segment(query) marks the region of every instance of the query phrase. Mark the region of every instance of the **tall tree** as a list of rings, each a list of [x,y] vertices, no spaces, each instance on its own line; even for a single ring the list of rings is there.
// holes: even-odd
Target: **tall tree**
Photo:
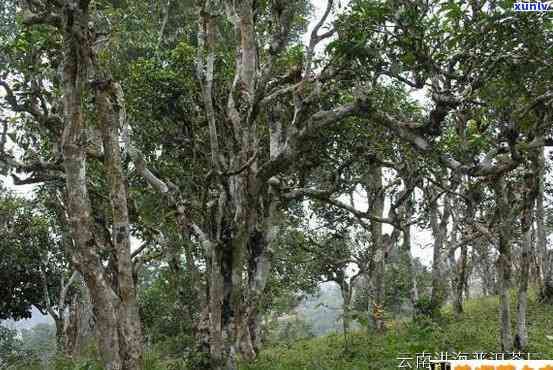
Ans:
[[[44,61],[40,60],[40,53],[31,54],[36,62],[59,63],[61,75],[51,77],[55,87],[59,88],[63,111],[55,111],[56,97],[44,83],[43,76],[31,76],[33,95],[29,105],[20,104],[7,83],[3,85],[10,96],[7,101],[16,112],[29,113],[39,125],[44,125],[49,135],[42,138],[52,150],[47,156],[56,158],[51,162],[38,161],[38,166],[24,166],[24,170],[39,173],[28,182],[47,181],[51,179],[47,174],[52,168],[58,171],[55,178],[60,178],[59,172],[63,172],[66,193],[62,200],[71,230],[74,246],[71,251],[72,261],[83,276],[91,295],[95,314],[98,320],[99,342],[104,364],[107,369],[138,369],[142,367],[142,346],[141,327],[136,303],[130,251],[127,203],[119,153],[118,138],[119,122],[113,121],[105,102],[106,97],[97,91],[104,85],[90,81],[98,77],[95,63],[96,53],[94,45],[97,41],[91,21],[89,1],[67,1],[62,3],[38,2],[27,4],[23,9],[23,23],[30,27],[29,34],[52,30],[60,37],[50,37],[53,42]],[[87,171],[87,152],[90,148],[84,144],[94,131],[90,127],[91,121],[84,103],[89,96],[91,85],[98,93],[93,110],[97,113],[99,127],[104,127],[104,157],[109,187],[109,197],[113,210],[101,218],[111,220],[111,230],[104,235],[98,233],[95,211],[90,203],[89,184],[89,175]],[[105,250],[113,257],[107,268],[103,263],[102,255]],[[63,132],[58,128],[61,123]],[[55,100],[48,101],[49,96]]]

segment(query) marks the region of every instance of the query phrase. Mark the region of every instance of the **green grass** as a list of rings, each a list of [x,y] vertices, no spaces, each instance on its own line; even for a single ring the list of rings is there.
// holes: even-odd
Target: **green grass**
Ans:
[[[250,364],[242,364],[239,370],[356,370],[397,369],[399,362],[397,358],[402,354],[410,354],[413,358],[417,353],[456,352],[499,352],[498,297],[487,297],[468,301],[465,305],[465,312],[459,320],[455,319],[449,306],[443,309],[441,323],[423,322],[415,323],[410,320],[396,321],[389,321],[387,330],[384,334],[368,333],[364,331],[355,332],[350,335],[349,352],[344,352],[344,337],[338,334],[286,344],[274,345],[262,351],[257,360]],[[528,351],[542,354],[540,358],[553,359],[553,341],[546,338],[553,335],[553,307],[536,303],[535,296],[530,296],[528,322],[530,343]],[[8,368],[11,370],[102,370],[96,361],[82,359],[75,362],[61,358],[55,358],[47,368],[28,363]],[[145,354],[145,370],[174,370],[195,369],[194,365],[187,365],[184,360],[167,360],[160,353],[150,352]],[[513,313],[517,312],[513,303]]]
[[[414,357],[417,353],[456,352],[500,352],[499,346],[498,300],[496,296],[466,301],[465,312],[459,320],[455,319],[449,306],[443,309],[443,318],[439,324],[431,323],[422,324],[409,321],[391,321],[385,334],[358,332],[352,334],[350,350],[345,353],[343,336],[337,334],[319,338],[297,342],[291,345],[276,345],[263,351],[254,363],[240,366],[240,370],[340,370],[397,369],[399,362],[396,358],[402,354],[410,354]],[[547,339],[545,335],[553,335],[553,307],[538,304],[532,296],[529,303],[528,325],[529,331],[529,345],[528,352],[543,353],[539,358],[549,359],[553,358],[553,341]],[[513,313],[517,312],[513,304]]]

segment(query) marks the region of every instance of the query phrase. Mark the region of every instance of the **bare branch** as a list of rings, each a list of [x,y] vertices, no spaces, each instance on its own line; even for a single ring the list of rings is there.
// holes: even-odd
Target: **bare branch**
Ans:
[[[255,152],[252,156],[243,166],[236,170],[234,171],[226,172],[222,175],[229,176],[234,176],[238,175],[243,172],[247,169],[253,164],[257,157],[257,152]]]
[[[328,0],[326,9],[323,15],[319,21],[315,26],[311,33],[309,45],[306,54],[306,59],[304,69],[304,79],[308,79],[311,73],[312,69],[312,61],[314,54],[316,46],[323,40],[333,35],[336,29],[332,29],[320,35],[318,33],[321,28],[324,24],[328,18],[333,7],[334,0]]]
[[[271,93],[261,100],[260,104],[261,106],[265,106],[280,96],[294,91],[303,84],[300,82],[295,84],[285,86]]]
[[[142,152],[133,146],[128,143],[127,148],[130,157],[134,164],[137,171],[146,181],[150,185],[157,191],[162,194],[166,194],[169,192],[169,188],[165,182],[157,177],[146,167],[146,163]]]
[[[171,4],[171,0],[167,0],[165,6],[163,10],[163,17],[162,22],[159,33],[158,39],[155,50],[158,51],[163,39],[163,37],[168,20]]]
[[[418,150],[422,152],[430,153],[436,149],[418,132],[417,128],[413,128],[414,124],[410,122],[406,122],[396,119],[388,113],[375,110],[371,110],[370,113],[366,110],[367,117],[397,133],[403,139],[410,143]],[[467,165],[462,163],[451,157],[445,154],[438,153],[438,158],[443,165],[457,172],[482,177],[495,175],[507,172],[517,167],[520,162],[520,158],[504,158],[496,164],[492,164],[490,159],[480,163]]]
[[[14,185],[18,186],[42,183],[53,181],[59,181],[59,180],[63,181],[64,177],[64,173],[60,173],[60,175],[56,175],[40,174],[33,175],[25,179],[23,179],[14,174],[11,175]]]
[[[133,259],[144,251],[149,245],[149,243],[142,243],[142,245],[131,254],[131,259]]]
[[[383,218],[374,216],[369,212],[359,210],[346,203],[333,198],[330,192],[313,189],[301,188],[303,189],[295,189],[287,193],[282,194],[283,198],[288,199],[296,199],[304,196],[309,198],[318,200],[345,210],[351,213],[359,219],[364,220],[376,221],[377,222],[389,224],[401,230],[402,226],[398,224],[396,220],[387,217]]]
[[[65,306],[65,304],[67,293],[72,284],[73,284],[79,275],[78,271],[73,271],[73,272],[70,278],[66,284],[63,284],[63,275],[61,281],[62,281],[58,304],[59,310],[63,310]]]

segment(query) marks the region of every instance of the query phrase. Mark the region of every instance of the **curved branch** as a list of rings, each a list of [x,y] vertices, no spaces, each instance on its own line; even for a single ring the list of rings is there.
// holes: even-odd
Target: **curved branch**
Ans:
[[[349,212],[359,219],[362,220],[367,220],[389,224],[398,229],[403,229],[402,225],[398,224],[396,220],[388,217],[380,217],[374,216],[369,212],[359,210],[348,204],[333,198],[330,192],[313,189],[302,188],[293,190],[287,193],[282,194],[282,197],[286,199],[295,199],[305,197],[318,200],[345,210]]]
[[[312,60],[314,55],[315,47],[323,40],[331,36],[335,33],[335,29],[332,29],[320,35],[318,33],[320,29],[324,24],[327,20],[333,7],[334,1],[332,0],[328,0],[326,9],[323,15],[319,21],[315,26],[311,33],[309,45],[306,54],[306,60],[304,74],[304,79],[308,79],[311,73],[312,69]]]

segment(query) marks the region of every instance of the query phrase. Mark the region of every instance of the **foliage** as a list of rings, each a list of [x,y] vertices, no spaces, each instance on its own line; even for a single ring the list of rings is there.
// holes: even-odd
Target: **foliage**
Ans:
[[[423,295],[425,296],[420,297],[416,303],[414,308],[415,314],[415,320],[418,320],[420,322],[424,322],[433,321],[430,319],[436,318],[440,316],[440,307],[436,307],[436,305],[431,301],[431,297],[427,295]]]
[[[23,329],[21,332],[21,339],[24,345],[23,347],[25,351],[31,354],[31,357],[35,358],[39,363],[46,364],[56,354],[56,329],[54,325],[48,324],[38,324],[30,329]]]
[[[19,360],[21,356],[23,345],[21,339],[17,337],[17,331],[8,328],[0,325],[0,366],[6,367],[15,362]]]
[[[270,332],[270,335],[266,343],[282,343],[290,345],[300,340],[308,339],[314,337],[312,330],[308,322],[301,318],[296,314],[290,317],[288,316],[280,317],[275,323],[275,327],[269,328]]]
[[[56,348],[55,328],[51,325],[47,324],[39,324],[30,329],[25,329],[18,333],[17,330],[12,330],[0,325],[0,367],[13,370],[19,369],[38,368],[44,368],[51,360],[55,354]]]
[[[187,304],[186,297],[179,296],[190,282],[181,279],[181,285],[178,292],[175,285],[171,283],[173,278],[168,270],[161,267],[157,277],[150,284],[139,291],[139,305],[142,319],[144,323],[145,333],[148,342],[153,343],[154,348],[162,349],[164,354],[170,357],[177,357],[189,353],[194,346],[194,341],[191,334],[194,321],[199,315],[199,308]]]
[[[385,307],[389,314],[394,319],[399,319],[412,317],[415,309],[410,302],[409,297],[411,286],[411,277],[407,270],[407,264],[405,260],[405,256],[399,256],[388,263],[385,275],[386,287],[385,285],[386,294]],[[417,281],[417,286],[420,291],[425,291],[430,289],[431,285],[431,274],[427,267],[422,264],[419,258],[414,258],[412,262]],[[355,293],[353,305],[356,311],[366,316],[370,291],[369,287],[365,283],[357,288]],[[425,305],[420,300],[417,305]],[[425,300],[424,296],[421,300]]]
[[[63,271],[63,256],[56,247],[57,243],[55,238],[50,232],[50,220],[42,214],[34,202],[13,195],[5,191],[0,197],[0,232],[3,236],[0,240],[0,253],[3,257],[0,261],[0,279],[3,283],[0,287],[0,320],[9,318],[18,319],[30,317],[32,304],[44,312],[46,308],[41,271],[46,275],[49,291],[53,294],[59,289],[57,285],[61,271]]]

